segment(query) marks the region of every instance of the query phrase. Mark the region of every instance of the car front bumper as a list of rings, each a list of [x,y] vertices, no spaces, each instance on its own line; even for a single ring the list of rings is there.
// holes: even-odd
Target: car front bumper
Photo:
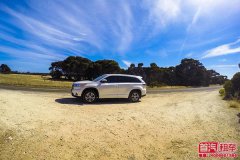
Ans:
[[[84,91],[80,88],[77,89],[73,88],[72,90],[71,88],[71,93],[73,97],[81,97],[82,91]]]
[[[142,97],[146,96],[147,91],[145,90],[147,89],[143,89],[142,92],[142,96],[141,94]]]

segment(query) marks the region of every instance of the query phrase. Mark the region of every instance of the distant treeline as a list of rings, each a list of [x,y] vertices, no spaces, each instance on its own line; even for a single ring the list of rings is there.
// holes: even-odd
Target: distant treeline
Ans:
[[[13,74],[19,74],[32,75],[36,75],[47,76],[51,75],[49,73],[45,73],[35,72],[23,72],[15,71],[10,72]]]
[[[143,63],[138,63],[137,67],[135,64],[131,64],[128,69],[122,69],[116,61],[112,60],[99,60],[94,62],[86,58],[71,56],[62,61],[53,62],[49,70],[51,75],[53,79],[62,79],[62,78],[70,80],[83,80],[87,79],[91,80],[103,74],[107,74],[118,73],[136,75],[142,76],[146,83],[151,86],[157,86],[168,85],[172,86],[176,85],[189,86],[207,86],[210,84],[223,84],[227,79],[227,77],[220,74],[213,70],[207,70],[198,60],[190,59],[183,59],[179,65],[170,67],[160,67],[155,63],[151,63],[149,67],[144,67]]]
[[[0,67],[0,73],[7,74],[11,73],[14,74],[19,74],[34,75],[43,75],[41,76],[45,75],[49,75],[49,73],[43,73],[35,72],[37,73],[33,72],[26,72],[12,71],[10,67],[6,64],[1,64]]]

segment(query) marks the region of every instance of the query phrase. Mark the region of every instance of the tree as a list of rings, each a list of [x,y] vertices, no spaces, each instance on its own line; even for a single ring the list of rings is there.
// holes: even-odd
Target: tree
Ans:
[[[178,83],[179,85],[190,86],[208,86],[209,84],[209,76],[207,71],[203,64],[198,61],[199,60],[189,59],[183,59],[180,65],[176,66],[176,71],[175,69],[176,77],[179,81]]]
[[[200,86],[206,86],[210,84],[223,84],[227,79],[227,77],[220,74],[213,70],[206,70],[202,63],[197,60],[191,59],[183,59],[179,65],[170,67],[158,67],[156,63],[151,63],[149,67],[144,67],[143,63],[139,63],[136,67],[135,64],[131,64],[127,70],[121,69],[116,61],[112,60],[99,60],[94,62],[86,58],[75,56],[77,57],[71,56],[64,60],[51,63],[51,67],[49,68],[51,76],[55,79],[59,79],[63,77],[70,80],[76,80],[93,79],[103,74],[121,73],[125,73],[129,74],[142,76],[146,83],[153,86],[170,85]]]
[[[141,68],[142,68],[144,64],[142,63],[138,63],[138,67]]]
[[[168,67],[170,68],[166,68],[163,70],[162,79],[163,79],[162,82],[167,85],[174,86],[172,85],[176,85],[177,81],[175,71],[175,67]]]
[[[210,77],[209,82],[211,84],[220,84],[220,85],[224,84],[227,79],[227,76],[223,76],[219,74],[219,73],[214,70],[207,70],[207,71],[209,75],[209,79]]]
[[[131,63],[127,70],[127,73],[132,75],[136,75],[136,69],[135,64],[132,63],[132,65]]]
[[[157,68],[158,67],[156,63],[151,63],[150,66],[152,68]]]
[[[57,61],[59,62],[55,62],[51,63],[51,67],[49,68],[50,72],[50,76],[51,75],[53,79],[60,79],[63,74],[62,67],[63,69],[63,61]]]
[[[86,79],[85,74],[86,76],[86,72],[89,66],[92,62],[92,61],[86,58],[81,57],[77,56],[76,57],[72,56],[71,56],[67,58],[63,61],[63,69],[62,69],[68,79],[81,80]]]
[[[53,79],[61,79],[62,75],[63,75],[61,71],[57,70],[55,71],[50,72],[50,76],[51,75]]]
[[[2,64],[0,67],[0,73],[2,73],[7,74],[11,72],[11,70],[9,66],[5,64]]]
[[[240,72],[239,72],[235,74],[231,80],[232,84],[232,87],[234,91],[234,93],[238,95],[239,97],[240,95]]]
[[[95,62],[94,63],[94,70],[95,68],[98,75],[106,74],[110,74],[117,73],[121,72],[121,68],[120,68],[118,63],[116,61],[112,60],[99,60]]]

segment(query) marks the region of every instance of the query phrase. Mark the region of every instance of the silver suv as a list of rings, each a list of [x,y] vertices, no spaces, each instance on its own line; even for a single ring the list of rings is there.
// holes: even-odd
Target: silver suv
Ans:
[[[146,95],[146,84],[142,79],[142,77],[138,76],[122,74],[105,74],[101,76],[92,81],[81,81],[75,82],[73,83],[71,93],[72,91],[72,96],[77,97],[81,97],[84,102],[89,103],[95,102],[97,99],[102,98],[127,98],[132,102],[138,102],[141,97]]]

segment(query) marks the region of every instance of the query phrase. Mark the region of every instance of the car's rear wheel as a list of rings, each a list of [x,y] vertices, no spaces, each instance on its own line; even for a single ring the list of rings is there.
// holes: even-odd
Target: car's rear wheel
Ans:
[[[98,97],[97,98],[97,93],[93,90],[88,90],[84,91],[84,92],[82,96],[83,101],[87,103],[92,103],[96,101]]]
[[[130,92],[129,97],[130,98],[128,98],[130,102],[138,102],[140,100],[141,96],[140,92],[136,90],[134,90]]]

